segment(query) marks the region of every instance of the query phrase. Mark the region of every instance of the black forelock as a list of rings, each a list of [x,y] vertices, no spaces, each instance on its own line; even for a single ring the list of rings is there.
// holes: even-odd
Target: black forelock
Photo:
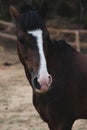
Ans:
[[[25,6],[27,7],[22,7],[21,11],[19,11],[23,14],[22,15],[19,20],[18,23],[20,26],[20,28],[24,30],[25,31],[33,30],[38,29],[42,29],[44,25],[44,23],[41,16],[40,15],[37,10],[29,6]]]

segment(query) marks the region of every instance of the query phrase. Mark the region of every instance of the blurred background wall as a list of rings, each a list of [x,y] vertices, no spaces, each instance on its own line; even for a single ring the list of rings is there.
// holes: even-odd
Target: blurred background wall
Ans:
[[[46,2],[47,6],[48,6],[47,19],[57,19],[66,18],[64,19],[68,21],[69,20],[70,22],[82,25],[84,25],[81,27],[86,28],[87,28],[87,0],[4,0],[0,0],[0,19],[6,20],[9,21],[11,19],[9,11],[9,7],[10,5],[14,5],[14,6],[18,7],[24,4],[26,4],[27,1],[30,3],[32,3],[32,4],[37,6],[38,8],[42,8],[43,3]]]

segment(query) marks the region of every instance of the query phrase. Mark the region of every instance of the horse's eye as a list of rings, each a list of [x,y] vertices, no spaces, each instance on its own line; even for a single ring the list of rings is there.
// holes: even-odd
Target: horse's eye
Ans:
[[[23,44],[25,43],[25,39],[24,38],[20,36],[19,38],[18,36],[18,41]]]

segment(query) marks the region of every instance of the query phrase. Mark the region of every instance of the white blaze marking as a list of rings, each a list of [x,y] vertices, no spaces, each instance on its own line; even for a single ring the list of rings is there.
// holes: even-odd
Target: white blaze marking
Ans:
[[[46,61],[43,49],[43,41],[42,34],[42,30],[38,29],[38,30],[29,31],[26,33],[31,34],[35,37],[36,37],[37,45],[39,50],[40,58],[40,65],[38,75],[40,76],[41,74],[44,78],[44,76],[49,76],[48,71],[47,73],[47,68]]]

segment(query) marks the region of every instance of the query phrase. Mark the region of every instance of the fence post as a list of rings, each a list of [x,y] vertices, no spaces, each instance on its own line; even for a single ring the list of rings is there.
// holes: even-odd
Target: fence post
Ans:
[[[80,44],[79,35],[79,31],[76,30],[75,32],[76,36],[76,41],[77,51],[81,52],[80,51]]]

